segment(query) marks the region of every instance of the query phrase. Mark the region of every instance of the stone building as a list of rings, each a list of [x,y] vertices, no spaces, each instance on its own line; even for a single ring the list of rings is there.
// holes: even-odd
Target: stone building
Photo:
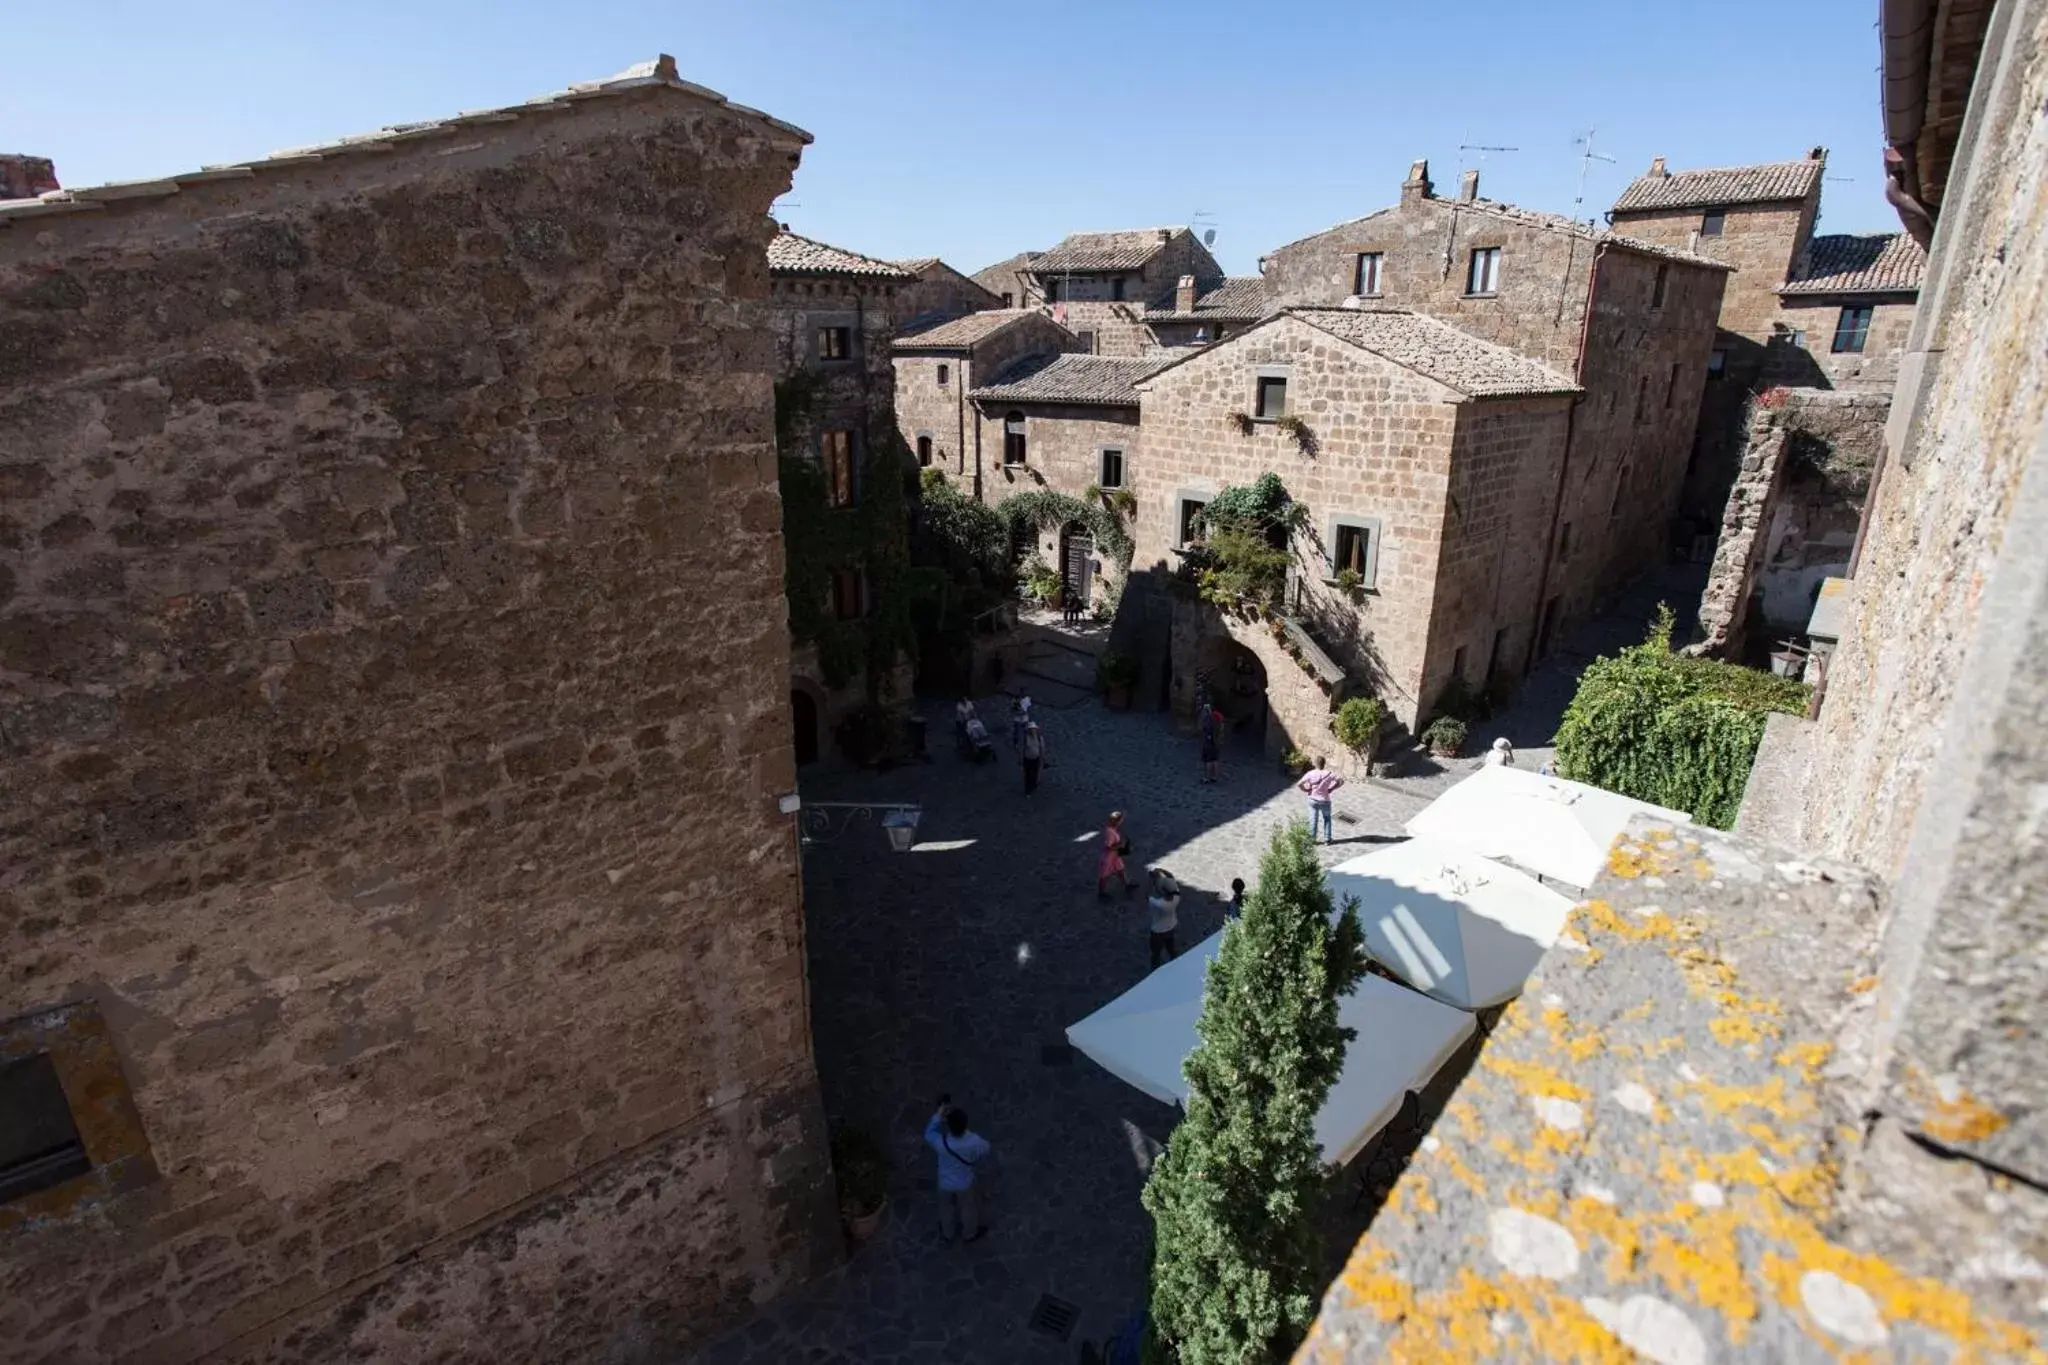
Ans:
[[[797,763],[811,762],[832,751],[829,741],[849,715],[865,703],[907,699],[913,667],[907,653],[874,639],[885,596],[895,591],[907,562],[908,517],[881,514],[906,476],[894,411],[895,378],[890,356],[901,291],[915,286],[917,275],[890,262],[808,239],[783,228],[767,244],[776,381],[777,435],[781,453],[818,477],[783,486],[792,644],[791,705]]]
[[[1821,235],[1810,238],[1791,275],[1777,288],[1781,308],[1774,324],[1773,343],[1782,349],[1770,358],[1764,380],[1791,385],[1889,394],[1897,378],[1899,360],[1905,348],[1926,263],[1925,250],[1906,233],[1856,235]]]
[[[1152,305],[1167,305],[1175,298],[1183,277],[1192,277],[1198,295],[1224,284],[1224,272],[1190,228],[1164,228],[1070,234],[1050,250],[1035,255],[1017,269],[1028,295],[1019,304],[1043,305],[1082,339],[1084,349],[1105,356],[1140,356],[1158,344],[1145,318]]]
[[[1460,331],[1517,352],[1571,378],[1582,393],[1574,410],[1552,562],[1545,572],[1547,629],[1539,632],[1536,651],[1668,551],[1710,361],[1727,266],[1674,247],[1646,243],[1561,217],[1482,199],[1476,171],[1464,173],[1456,199],[1437,197],[1425,161],[1412,165],[1397,205],[1283,246],[1260,262],[1273,305],[1326,305],[1354,298],[1369,307],[1407,309],[1437,317]]]
[[[796,839],[776,800],[794,787],[771,392],[766,216],[809,136],[685,81],[669,57],[531,102],[151,181],[0,203],[0,962],[0,1355],[17,1362],[671,1359],[710,1329],[837,1260],[841,1246],[810,1038]]]
[[[934,256],[894,263],[914,277],[910,284],[899,286],[896,298],[897,327],[901,331],[907,331],[974,312],[1005,307],[1002,298]]]
[[[1548,367],[1416,312],[1294,308],[1220,344],[1198,350],[1141,379],[1143,456],[1131,469],[1137,504],[1135,570],[1149,571],[1153,589],[1176,575],[1184,549],[1201,536],[1195,514],[1225,484],[1246,484],[1271,471],[1306,513],[1309,530],[1290,545],[1296,561],[1279,640],[1266,622],[1250,623],[1177,595],[1168,663],[1149,657],[1144,664],[1168,669],[1175,710],[1192,708],[1197,675],[1258,677],[1271,715],[1232,715],[1272,752],[1327,745],[1329,713],[1348,686],[1379,696],[1398,720],[1413,727],[1455,676],[1479,688],[1492,676],[1518,674],[1542,634],[1570,423],[1577,385]]]
[[[970,279],[999,300],[999,306],[1006,309],[1029,306],[1033,301],[1032,288],[1026,272],[1031,262],[1043,253],[1026,251],[972,273]]]
[[[2001,0],[1991,5],[1883,5],[1884,115],[1902,220],[1933,230],[1927,275],[1895,391],[1836,655],[1814,720],[1773,716],[1733,836],[1638,824],[1529,986],[1432,1106],[1446,1115],[1413,1150],[1297,1358],[1321,1365],[1453,1352],[1467,1356],[1752,1361],[1791,1365],[1846,1359],[2038,1361],[2048,1346],[2048,1082],[2040,1066],[2048,877],[2041,794],[2048,786],[2048,445],[2048,250],[2048,2]]]
[[[1171,297],[1151,302],[1142,316],[1157,346],[1171,348],[1208,344],[1221,341],[1255,323],[1270,312],[1265,281],[1260,277],[1229,277],[1210,287],[1199,286],[1195,276],[1181,276]]]
[[[998,309],[973,313],[896,337],[892,346],[895,414],[901,434],[921,468],[939,468],[964,492],[979,499],[994,489],[985,482],[997,476],[991,467],[1002,459],[1003,433],[999,418],[992,423],[969,397],[970,390],[1012,362],[1029,355],[1050,356],[1079,349],[1079,339],[1037,309]]]
[[[34,198],[61,188],[51,159],[19,154],[0,154],[0,201]]]
[[[990,466],[983,499],[998,504],[1010,495],[1044,489],[1076,498],[1101,500],[1112,512],[1123,504],[1139,463],[1139,392],[1134,386],[1163,363],[1163,359],[1039,353],[1013,361],[967,395],[985,428],[1000,437],[989,446]],[[1122,572],[1084,526],[1040,527],[1034,552],[1061,575],[1069,599],[1091,605],[1120,581]]]

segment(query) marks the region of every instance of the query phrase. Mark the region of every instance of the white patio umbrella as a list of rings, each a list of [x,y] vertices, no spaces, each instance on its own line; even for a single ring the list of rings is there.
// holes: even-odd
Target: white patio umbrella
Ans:
[[[1381,978],[1369,976],[1339,1004],[1340,1019],[1358,1034],[1347,1051],[1344,1069],[1316,1121],[1316,1135],[1326,1160],[1341,1164],[1350,1160],[1396,1115],[1407,1092],[1422,1088],[1475,1029],[1472,1016]],[[1119,1078],[1161,1101],[1184,1105],[1189,1090],[1181,1068],[1198,1043],[1196,1032],[1207,966],[1221,947],[1221,932],[1156,971],[1121,996],[1067,1029],[1068,1042]]]
[[[1645,814],[1679,824],[1689,823],[1689,816],[1582,783],[1549,777],[1508,766],[1483,767],[1445,792],[1404,826],[1410,835],[1460,846],[1485,857],[1509,860],[1534,873],[1583,889],[1590,886],[1604,865],[1608,849],[1634,815]]]
[[[1465,1010],[1481,1009],[1511,999],[1562,929],[1573,902],[1523,873],[1454,845],[1418,837],[1348,861],[1326,874],[1332,901],[1356,897],[1370,956],[1420,991]]]

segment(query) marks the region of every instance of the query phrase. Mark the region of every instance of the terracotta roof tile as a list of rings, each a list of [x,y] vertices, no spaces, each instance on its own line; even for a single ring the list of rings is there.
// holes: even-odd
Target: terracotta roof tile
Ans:
[[[784,229],[768,244],[768,261],[771,274],[798,275],[838,275],[906,281],[915,277],[896,264],[825,244]]]
[[[1255,321],[1269,312],[1267,283],[1261,276],[1227,278],[1222,283],[1197,294],[1193,311],[1183,314],[1175,310],[1176,294],[1169,293],[1149,307],[1146,316],[1148,320]]]
[[[964,349],[1026,318],[1043,315],[1034,309],[992,309],[944,320],[918,331],[897,336],[893,346],[896,351],[928,349]]]
[[[1818,186],[1825,163],[1819,159],[1805,158],[1796,161],[1736,167],[1692,170],[1642,176],[1627,187],[1613,205],[1613,212],[1622,212],[1767,202],[1803,199]]]
[[[1086,272],[1140,269],[1162,250],[1172,235],[1183,229],[1160,228],[1137,230],[1070,234],[1051,249],[1020,268],[1036,273]]]
[[[1018,272],[1029,268],[1041,252],[1026,251],[972,273],[968,278],[999,296],[1007,289],[1014,293],[1017,285],[1016,277]]]
[[[584,101],[655,87],[681,91],[752,118],[800,143],[809,144],[812,136],[796,126],[725,98],[716,91],[680,78],[673,58],[665,54],[601,80],[574,84],[565,89],[518,104],[495,109],[467,111],[444,119],[400,124],[322,144],[284,150],[247,162],[208,166],[158,179],[49,191],[34,199],[0,200],[0,224],[31,217],[98,210],[110,202],[170,196],[184,188],[213,181],[240,179],[341,157],[389,153],[405,143],[457,137],[468,128],[569,110]]]
[[[970,391],[970,398],[996,402],[1044,402],[1137,407],[1140,399],[1133,385],[1173,361],[1174,356],[1158,355],[1140,358],[1110,357],[1069,353],[1050,356],[1041,354],[1025,357],[998,372],[989,384]]]
[[[1300,308],[1287,310],[1287,315],[1472,397],[1576,393],[1580,388],[1571,379],[1511,350],[1480,339],[1435,318],[1403,310],[1376,310],[1333,308]]]
[[[1927,263],[1925,251],[1908,234],[1897,233],[1862,235],[1839,234],[1813,237],[1791,280],[1779,288],[1780,295],[1804,295],[1915,292],[1920,288]]]

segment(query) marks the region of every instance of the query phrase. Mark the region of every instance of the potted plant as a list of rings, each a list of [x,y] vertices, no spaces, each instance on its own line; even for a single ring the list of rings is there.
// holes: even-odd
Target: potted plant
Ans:
[[[1334,580],[1335,586],[1343,596],[1354,602],[1362,602],[1364,595],[1364,585],[1362,577],[1356,570],[1347,567],[1339,571]]]
[[[1282,769],[1291,777],[1298,778],[1309,772],[1315,762],[1312,756],[1297,748],[1288,748],[1281,760]]]
[[[1464,721],[1450,715],[1438,715],[1424,730],[1421,737],[1433,756],[1441,757],[1455,757],[1467,738],[1468,726]]]
[[[1114,710],[1126,710],[1130,707],[1132,691],[1138,679],[1139,667],[1135,659],[1119,650],[1107,649],[1098,657],[1096,679],[1097,685],[1105,694],[1108,706]]]
[[[1333,719],[1332,730],[1339,742],[1369,767],[1379,734],[1386,717],[1385,706],[1375,697],[1351,697],[1341,703]]]
[[[1120,516],[1127,517],[1134,515],[1136,508],[1136,498],[1128,487],[1118,487],[1107,491],[1106,497],[1111,510]]]
[[[856,1242],[864,1241],[874,1233],[886,1209],[889,1166],[886,1154],[870,1133],[847,1124],[833,1127],[830,1136],[831,1157],[838,1186],[840,1213],[848,1234]]]

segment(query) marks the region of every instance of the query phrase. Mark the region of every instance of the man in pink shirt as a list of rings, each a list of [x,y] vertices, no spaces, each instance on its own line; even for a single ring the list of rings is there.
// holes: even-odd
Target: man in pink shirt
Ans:
[[[1312,769],[1299,781],[1298,788],[1308,795],[1312,841],[1320,824],[1325,844],[1334,842],[1332,800],[1333,793],[1344,784],[1344,779],[1328,768],[1326,758],[1318,756]]]

